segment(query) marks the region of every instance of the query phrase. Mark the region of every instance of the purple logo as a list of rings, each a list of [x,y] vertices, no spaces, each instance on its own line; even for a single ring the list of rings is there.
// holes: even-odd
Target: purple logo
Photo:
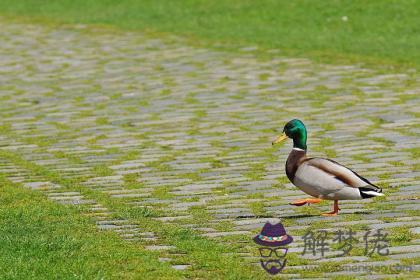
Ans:
[[[275,275],[282,271],[286,264],[286,256],[289,249],[285,246],[293,242],[293,238],[287,234],[282,224],[281,223],[273,224],[267,222],[264,226],[259,235],[255,236],[253,240],[259,245],[262,245],[259,249],[260,257],[261,257],[260,261],[262,268],[272,275]]]

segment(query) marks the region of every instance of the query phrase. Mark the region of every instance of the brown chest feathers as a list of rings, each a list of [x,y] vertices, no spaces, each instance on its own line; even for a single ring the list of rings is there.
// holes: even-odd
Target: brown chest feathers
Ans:
[[[304,150],[293,149],[290,153],[286,162],[286,166],[285,167],[287,176],[291,182],[293,182],[295,175],[296,172],[300,164],[306,160],[307,159],[306,155],[306,151]]]

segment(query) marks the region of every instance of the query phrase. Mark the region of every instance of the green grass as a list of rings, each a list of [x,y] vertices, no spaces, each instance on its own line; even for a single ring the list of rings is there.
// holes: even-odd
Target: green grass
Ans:
[[[101,279],[103,274],[106,279],[109,274],[114,278],[121,278],[128,279],[132,278],[149,279],[171,279],[179,277],[206,279],[212,278],[221,279],[267,279],[268,275],[262,274],[251,265],[236,255],[224,256],[224,254],[235,252],[237,248],[232,244],[220,244],[216,241],[202,237],[194,231],[175,224],[164,223],[151,219],[159,215],[159,211],[151,208],[135,208],[127,206],[123,200],[114,200],[107,195],[94,190],[86,189],[80,185],[81,181],[86,178],[76,176],[72,179],[63,178],[60,174],[25,160],[16,153],[0,150],[0,157],[8,160],[21,167],[25,167],[34,177],[41,176],[47,180],[61,185],[63,191],[78,191],[86,197],[94,198],[97,202],[111,211],[115,218],[128,219],[135,224],[139,224],[146,231],[154,232],[158,236],[162,244],[176,246],[176,251],[185,253],[179,260],[193,265],[193,269],[175,273],[162,263],[161,267],[152,262],[158,257],[152,252],[146,254],[139,243],[135,246],[130,246],[114,235],[108,234],[113,237],[115,247],[121,246],[123,250],[120,254],[104,251],[111,266],[113,261],[123,265],[114,268],[107,274],[102,273],[97,278]],[[60,220],[56,223],[47,220],[44,224],[37,220],[28,218],[26,228],[34,228],[47,235],[63,233],[71,236],[72,232],[66,232],[71,227],[76,234],[73,239],[74,242],[89,243],[91,250],[102,250],[101,245],[96,242],[91,242],[99,232],[94,229],[93,223],[89,224],[87,219],[83,220],[87,227],[77,223],[67,225]],[[79,212],[71,207],[59,206],[52,202],[48,202],[38,194],[31,194],[31,191],[25,191],[31,204],[27,208],[33,210],[27,216],[46,216],[55,215],[54,207],[60,207],[74,214],[69,217],[60,212],[56,215],[66,221],[72,218],[77,220],[83,218],[77,216]],[[11,214],[14,204],[19,204],[19,194],[12,191],[7,198],[9,205],[1,214],[0,218],[10,216],[10,222],[19,223],[20,218]],[[125,263],[130,255],[124,255],[123,251],[131,249],[126,253],[155,257],[149,263],[141,264],[142,268],[136,269]],[[31,248],[24,247],[19,250],[9,250],[10,258],[22,259],[26,254],[31,252]],[[89,260],[93,266],[97,263],[101,266],[102,254],[94,255]],[[205,214],[202,208],[194,207],[193,216],[203,218]],[[16,270],[22,273],[22,279],[28,279],[27,275],[31,275],[29,269],[23,270],[17,266]],[[10,240],[14,230],[12,225],[9,231],[4,232],[4,240]],[[14,188],[9,182],[0,178],[0,186],[6,188]],[[75,276],[74,279],[96,279],[90,275]],[[66,251],[60,253],[71,258],[78,258],[77,254],[73,256]],[[58,270],[57,275],[67,276],[64,272]],[[42,259],[39,264],[40,266],[49,262]],[[92,228],[92,235],[87,231],[86,227]],[[77,260],[65,260],[70,263],[79,261]],[[10,266],[8,265],[2,266],[0,256],[0,268]],[[35,231],[28,237],[37,236]],[[34,278],[46,279],[42,275]],[[93,175],[98,175],[103,171],[95,170],[98,174]],[[164,214],[171,215],[166,209]],[[6,205],[1,200],[2,194],[0,200],[1,205]],[[98,236],[98,242],[104,242]],[[118,272],[120,277],[113,277]],[[68,266],[64,262],[63,269]],[[45,204],[40,203],[41,197]],[[33,198],[39,196],[39,201]],[[58,227],[64,226],[63,231]],[[44,207],[47,203],[51,207]],[[39,227],[46,228],[41,231]],[[163,192],[164,197],[168,192]],[[57,262],[62,261],[58,257]],[[11,278],[19,278],[19,275]],[[35,248],[35,253],[39,249]]]
[[[59,277],[61,279],[103,279],[116,278],[133,279],[141,275],[149,279],[157,279],[164,276],[179,278],[181,274],[173,270],[166,264],[160,263],[154,253],[122,241],[116,234],[105,232],[99,232],[88,218],[80,215],[75,207],[64,206],[48,200],[39,193],[24,189],[0,178],[1,187],[0,196],[0,273],[2,279],[51,279]]]
[[[102,0],[63,0],[49,1],[27,0],[1,0],[0,5],[0,14],[25,17],[32,16],[72,23],[105,24],[127,29],[138,29],[174,33],[202,39],[207,46],[214,45],[206,41],[232,43],[235,49],[239,45],[247,46],[251,45],[280,49],[282,54],[308,56],[324,62],[359,61],[396,66],[412,66],[420,69],[420,53],[418,49],[420,42],[420,0],[375,0],[369,1],[355,0],[316,1],[302,0],[291,1],[283,0],[265,0],[259,1],[243,0],[221,1],[189,0],[170,1]]]

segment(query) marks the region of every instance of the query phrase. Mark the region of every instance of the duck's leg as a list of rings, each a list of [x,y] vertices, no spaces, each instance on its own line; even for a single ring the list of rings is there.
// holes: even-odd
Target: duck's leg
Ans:
[[[333,211],[321,214],[324,216],[336,216],[338,214],[339,210],[341,210],[338,205],[338,200],[334,200],[334,206]]]
[[[291,205],[298,206],[302,206],[306,204],[317,203],[321,202],[322,200],[318,198],[304,198],[306,199],[301,199],[293,201],[293,202],[289,204]]]

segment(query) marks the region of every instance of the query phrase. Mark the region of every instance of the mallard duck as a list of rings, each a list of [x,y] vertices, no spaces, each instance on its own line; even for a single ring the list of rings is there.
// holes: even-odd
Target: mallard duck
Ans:
[[[288,179],[297,187],[307,194],[316,198],[309,198],[297,200],[290,204],[297,206],[314,203],[318,203],[324,200],[334,200],[334,204],[333,211],[321,214],[327,216],[333,216],[337,215],[340,209],[338,205],[338,200],[356,200],[370,198],[378,196],[383,196],[382,189],[373,184],[350,169],[330,159],[324,158],[311,158],[306,156],[307,147],[306,143],[307,137],[307,131],[303,122],[297,119],[293,119],[286,124],[284,128],[283,133],[272,142],[273,145],[281,142],[289,138],[293,139],[293,148],[288,157],[285,168]]]

